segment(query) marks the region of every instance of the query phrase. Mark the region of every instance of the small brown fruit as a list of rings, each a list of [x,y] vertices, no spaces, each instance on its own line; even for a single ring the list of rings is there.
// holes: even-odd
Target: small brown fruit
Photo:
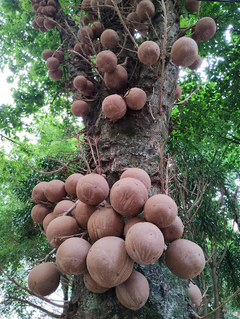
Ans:
[[[39,223],[37,224],[42,224],[44,219],[50,212],[50,210],[46,207],[42,205],[38,204],[39,205],[35,205],[32,209],[31,212],[31,216],[34,222]]]
[[[125,169],[120,178],[120,179],[128,177],[131,177],[136,179],[142,182],[146,187],[148,191],[150,190],[151,186],[151,180],[147,172],[142,169],[134,167],[133,168],[129,168]]]
[[[55,217],[54,217],[52,212],[47,215],[46,216],[43,221],[43,226],[45,233],[49,224]]]
[[[147,0],[143,0],[139,2],[136,8],[137,15],[138,15],[142,22],[144,22],[148,20],[154,16],[155,14],[155,7],[153,3],[151,1]]]
[[[160,56],[160,49],[158,45],[158,44],[153,41],[145,41],[139,46],[138,51],[138,57],[141,62],[146,65],[150,65],[149,66],[157,62]]]
[[[177,216],[175,220],[169,226],[165,228],[161,228],[161,230],[163,234],[165,242],[165,243],[169,243],[181,237],[183,233],[184,227],[183,229],[183,224],[179,216]]]
[[[87,80],[84,76],[78,75],[80,76],[76,76],[74,79],[73,84],[75,88],[81,91],[86,90],[87,86]]]
[[[201,4],[201,1],[193,0],[186,0],[185,2],[185,6],[186,10],[190,13],[193,13],[198,12],[199,9]]]
[[[124,67],[120,65],[117,65],[117,66],[113,72],[104,74],[104,81],[106,86],[111,90],[118,90],[123,89],[126,85],[128,81],[128,74]]]
[[[119,285],[115,288],[117,298],[119,301],[123,306],[132,310],[137,310],[143,307],[148,299],[149,295],[149,285],[148,281],[144,275],[137,271],[133,270],[132,273],[128,279],[123,283]]]
[[[106,50],[105,51],[101,51],[101,52],[97,54],[96,59],[96,65],[98,69],[102,72],[112,73],[116,68],[117,66],[117,57],[112,51]]]
[[[66,197],[65,184],[63,181],[59,180],[53,180],[49,182],[48,181],[48,186],[47,184],[44,190],[44,194],[49,201],[52,202],[57,202],[61,200],[65,195]]]
[[[174,99],[175,101],[179,99],[182,93],[182,91],[181,87],[177,84],[175,94],[175,98]]]
[[[74,101],[71,107],[71,111],[74,116],[81,117],[85,117],[89,112],[89,107],[87,103],[85,101],[81,100],[78,100]]]
[[[128,107],[132,110],[138,110],[142,109],[146,102],[147,98],[146,92],[141,89],[136,87],[135,87],[133,88],[132,88],[126,93],[125,98],[126,103]]]
[[[206,17],[202,18],[196,23],[193,35],[193,39],[197,42],[201,42],[206,41],[210,39],[215,35],[216,31],[216,24],[214,20],[210,17]]]
[[[127,220],[126,224],[125,222],[124,231],[124,236],[126,237],[128,231],[131,227],[137,223],[142,222],[146,222],[146,220],[141,216],[135,216],[137,217],[133,217]]]
[[[116,31],[115,31],[111,29],[107,29],[103,31],[100,37],[100,41],[103,47],[104,47],[111,50],[117,47],[119,43],[119,37]]]
[[[70,195],[75,197],[77,196],[76,191],[76,187],[78,182],[83,176],[83,175],[79,173],[76,173],[69,175],[65,182],[65,186],[66,192]]]
[[[48,30],[50,30],[54,29],[55,25],[56,27],[56,22],[52,20],[45,18],[44,20],[44,24],[43,22],[45,28]]]
[[[201,56],[198,55],[196,59],[193,64],[192,64],[189,66],[188,67],[192,70],[197,70],[202,64],[202,60]]]
[[[94,37],[94,36],[91,26],[84,26],[83,28],[79,29],[78,34],[78,38],[81,43],[87,44],[91,43],[91,42]]]
[[[91,27],[95,38],[99,38],[104,30],[104,26],[101,22],[97,21],[93,22],[93,23]]]
[[[200,306],[202,302],[202,295],[200,290],[198,286],[190,281],[189,284],[188,290],[190,299],[193,304],[194,304],[196,308],[200,307]]]
[[[90,217],[94,212],[94,211],[98,209],[98,207],[93,205],[88,205],[80,201],[79,201],[76,207],[75,212],[75,218],[80,226],[84,229],[87,229],[87,224]]]
[[[42,57],[46,62],[48,58],[52,57],[53,53],[53,51],[48,49],[47,49],[43,51],[42,53]]]
[[[57,58],[53,57],[51,57],[47,59],[46,64],[47,68],[52,71],[56,70],[58,69],[60,64]]]
[[[61,68],[57,68],[56,70],[49,70],[48,75],[49,73],[49,77],[53,80],[58,81],[62,79],[63,75],[63,70],[62,72]]]
[[[45,202],[47,201],[47,197],[45,196],[44,191],[48,184],[48,182],[40,182],[33,188],[32,193],[32,198],[34,202],[38,203],[40,201]]]
[[[86,288],[92,292],[97,293],[103,293],[105,292],[110,289],[108,288],[103,287],[96,283],[90,275],[89,272],[85,272],[84,275],[84,281]]]
[[[115,121],[121,118],[126,114],[127,108],[126,104],[124,100],[121,96],[117,94],[112,94],[114,95],[110,95],[105,98],[102,103],[102,110],[105,115],[110,119]]]
[[[55,218],[64,214],[68,211],[69,211],[69,214],[67,215],[74,216],[74,202],[73,202],[70,200],[62,200],[57,203],[58,204],[54,207],[53,212],[54,218]]]

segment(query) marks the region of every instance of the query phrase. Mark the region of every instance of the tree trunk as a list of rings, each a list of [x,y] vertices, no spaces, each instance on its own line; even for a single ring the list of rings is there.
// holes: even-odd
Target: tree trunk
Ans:
[[[91,170],[105,175],[110,187],[118,180],[124,168],[129,167],[138,167],[144,169],[152,178],[152,187],[148,196],[161,192],[159,149],[160,143],[166,143],[170,131],[169,126],[171,112],[173,105],[178,74],[178,68],[170,62],[170,48],[179,35],[179,8],[176,1],[170,0],[166,2],[153,1],[156,12],[149,25],[148,38],[143,36],[142,41],[147,39],[157,42],[161,50],[161,56],[158,62],[151,66],[147,66],[140,63],[137,57],[136,47],[128,36],[125,47],[130,50],[125,50],[120,47],[114,50],[118,57],[118,63],[124,63],[129,77],[128,87],[116,92],[108,90],[101,79],[96,80],[96,72],[89,73],[89,67],[82,58],[70,56],[75,62],[69,64],[69,86],[73,90],[75,98],[81,96],[73,87],[71,81],[76,75],[85,74],[95,85],[94,95],[88,101],[90,112],[84,119],[85,126],[84,133],[87,142],[92,144],[87,148],[87,159],[91,158],[90,163]],[[150,296],[145,306],[139,310],[133,311],[124,307],[118,302],[113,288],[103,294],[93,294],[85,288],[82,277],[76,277],[74,281],[71,302],[71,308],[68,313],[68,318],[95,319],[121,319],[134,318],[169,319],[190,318],[191,308],[187,294],[187,282],[172,275],[161,260],[161,265],[157,262],[151,265],[145,266],[134,266],[147,277],[150,285]],[[116,93],[124,96],[128,89],[135,86],[142,88],[147,94],[147,102],[143,109],[139,111],[128,110],[123,118],[114,122],[106,118],[101,109],[101,103],[107,95]],[[102,22],[106,28],[111,28],[118,31],[121,39],[126,31],[122,21],[126,21],[126,16],[132,9],[132,2],[123,1],[120,6],[121,16],[116,8],[107,8],[98,12]],[[94,157],[98,160],[98,154],[100,162],[95,166]],[[73,49],[74,42],[69,43],[69,50]],[[93,154],[90,146],[95,150]]]

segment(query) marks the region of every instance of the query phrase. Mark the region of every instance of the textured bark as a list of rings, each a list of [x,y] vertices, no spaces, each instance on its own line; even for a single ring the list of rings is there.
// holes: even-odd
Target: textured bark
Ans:
[[[173,105],[178,73],[178,68],[170,62],[170,47],[179,35],[179,10],[177,2],[170,0],[166,3],[168,14],[164,19],[164,11],[160,1],[154,1],[156,12],[149,33],[149,39],[158,43],[161,49],[161,60],[152,66],[145,66],[137,60],[136,48],[128,37],[126,45],[132,52],[118,48],[114,51],[118,56],[119,63],[126,62],[125,67],[128,72],[129,78],[128,86],[122,90],[115,92],[109,91],[101,80],[97,81],[87,63],[82,59],[71,54],[69,66],[69,86],[77,97],[79,93],[72,88],[72,80],[76,75],[85,74],[95,85],[95,94],[88,102],[90,106],[90,114],[84,119],[85,127],[85,137],[97,146],[100,159],[101,172],[105,175],[110,187],[120,176],[123,169],[127,167],[139,167],[148,172],[152,179],[152,187],[149,195],[160,193],[159,156],[159,145],[166,142],[170,131],[170,116]],[[146,266],[135,265],[135,268],[142,272],[148,279],[150,286],[150,298],[142,309],[135,311],[130,310],[124,307],[118,302],[113,288],[103,294],[93,294],[85,288],[82,277],[75,277],[74,281],[70,308],[67,317],[71,319],[81,318],[86,319],[108,318],[120,319],[135,318],[168,319],[191,318],[191,308],[187,294],[187,281],[179,279],[170,273],[162,260],[161,265],[157,263]],[[101,110],[102,101],[107,95],[115,93],[124,96],[128,89],[134,86],[142,88],[147,94],[147,102],[144,108],[139,111],[128,110],[126,115],[121,119],[115,122],[107,119]],[[122,37],[125,30],[116,12],[112,9],[101,10],[101,20],[107,28],[116,29]],[[123,15],[123,19],[130,11],[129,2],[121,2],[128,8]],[[73,48],[75,40],[72,36],[69,45],[69,50]],[[97,171],[92,160],[90,164],[93,171]],[[90,148],[86,150],[90,153]]]

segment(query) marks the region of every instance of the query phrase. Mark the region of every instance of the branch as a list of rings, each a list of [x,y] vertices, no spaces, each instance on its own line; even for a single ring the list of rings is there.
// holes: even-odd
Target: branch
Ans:
[[[24,299],[18,298],[10,295],[9,294],[8,299],[10,299],[24,303],[25,303],[47,314],[52,317],[57,318],[64,318],[65,316],[65,314],[63,314],[59,315],[49,311],[46,309],[36,304]]]

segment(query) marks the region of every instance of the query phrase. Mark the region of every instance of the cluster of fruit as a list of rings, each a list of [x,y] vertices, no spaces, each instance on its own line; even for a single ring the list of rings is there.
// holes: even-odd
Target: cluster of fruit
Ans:
[[[53,18],[56,14],[56,5],[57,7],[56,1],[52,0],[31,0],[31,4],[36,14],[32,23],[33,28],[41,31],[42,32],[47,32],[47,30],[51,30],[55,27],[56,23]]]
[[[60,273],[71,275],[83,275],[86,287],[91,291],[97,293],[102,293],[115,286],[117,299],[126,307],[135,311],[145,305],[149,295],[149,287],[147,279],[140,273],[133,269],[134,263],[148,265],[158,261],[164,252],[167,266],[174,274],[180,278],[190,279],[198,275],[203,269],[205,265],[205,259],[202,249],[194,242],[181,238],[183,231],[183,225],[181,219],[177,216],[178,212],[177,206],[171,197],[163,194],[154,195],[148,198],[151,182],[149,175],[144,170],[137,168],[128,168],[122,174],[119,180],[109,189],[108,183],[103,176],[96,174],[88,174],[84,176],[80,174],[73,174],[68,177],[65,183],[59,180],[53,180],[49,182],[41,182],[34,187],[32,194],[33,200],[38,203],[32,210],[31,216],[35,222],[42,223],[48,240],[51,246],[57,248],[56,259],[56,264],[47,262],[36,266],[31,271],[28,279],[29,287],[34,293],[42,295],[50,294],[57,288],[60,278]],[[83,230],[87,239],[82,238]],[[105,201],[109,197],[110,205]]]

